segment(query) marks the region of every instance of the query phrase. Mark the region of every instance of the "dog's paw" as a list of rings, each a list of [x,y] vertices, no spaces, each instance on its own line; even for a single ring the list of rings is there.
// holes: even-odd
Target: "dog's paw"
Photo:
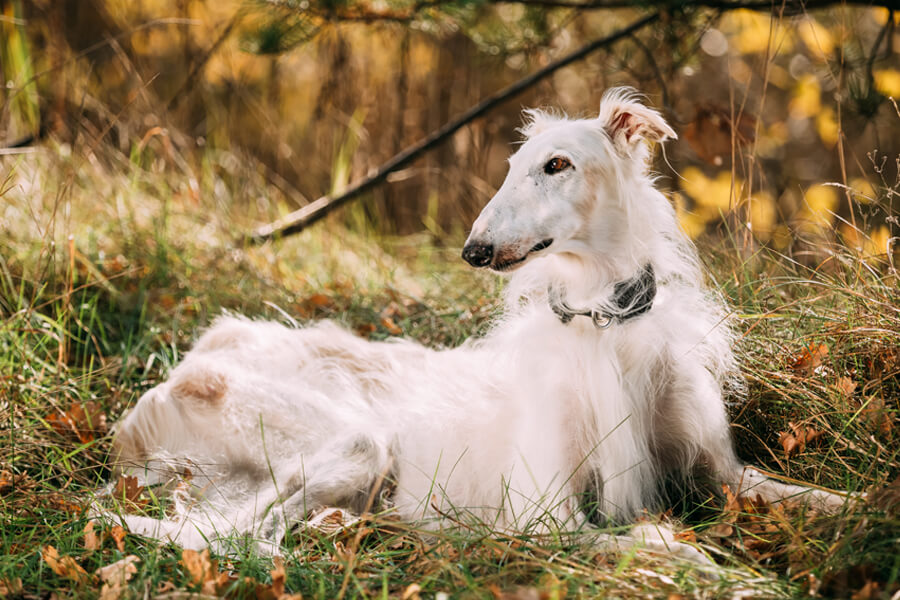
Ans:
[[[698,548],[692,545],[676,539],[674,532],[669,526],[661,524],[648,523],[635,526],[629,534],[638,544],[651,552],[668,555],[702,566],[718,568],[715,562],[710,559],[708,555]]]

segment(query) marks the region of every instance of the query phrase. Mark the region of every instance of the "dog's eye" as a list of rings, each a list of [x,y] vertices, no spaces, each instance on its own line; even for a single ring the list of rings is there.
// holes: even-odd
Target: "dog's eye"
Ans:
[[[568,159],[560,157],[552,157],[544,166],[545,173],[550,174],[556,174],[573,166]]]

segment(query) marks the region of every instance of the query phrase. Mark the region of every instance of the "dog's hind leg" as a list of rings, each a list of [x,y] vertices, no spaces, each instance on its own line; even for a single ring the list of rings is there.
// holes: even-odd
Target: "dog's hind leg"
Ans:
[[[372,509],[392,470],[393,462],[389,444],[365,434],[359,434],[348,438],[343,442],[321,450],[312,456],[280,484],[277,497],[266,504],[266,510],[261,520],[254,519],[251,528],[260,544],[269,545],[274,553],[290,526],[302,522],[311,511],[330,506],[344,508],[357,513]]]

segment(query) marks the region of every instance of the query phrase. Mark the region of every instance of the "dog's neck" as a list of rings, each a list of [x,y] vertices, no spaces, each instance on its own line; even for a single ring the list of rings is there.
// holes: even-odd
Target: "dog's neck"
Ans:
[[[568,324],[576,317],[584,316],[589,318],[597,328],[604,329],[614,322],[621,324],[650,310],[656,295],[657,287],[656,278],[652,264],[648,262],[640,271],[631,278],[616,282],[611,297],[601,302],[596,306],[585,308],[572,308],[566,301],[562,293],[551,286],[548,290],[548,301],[552,310],[563,324]]]

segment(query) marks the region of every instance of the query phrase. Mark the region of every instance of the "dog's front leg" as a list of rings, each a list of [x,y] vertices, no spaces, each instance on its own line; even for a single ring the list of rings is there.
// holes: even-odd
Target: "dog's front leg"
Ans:
[[[714,571],[720,568],[704,552],[697,547],[676,539],[674,531],[668,525],[657,523],[642,523],[631,528],[627,533],[613,534],[589,526],[574,534],[576,543],[593,548],[600,552],[618,554],[636,550],[640,550],[693,563],[705,569]]]

